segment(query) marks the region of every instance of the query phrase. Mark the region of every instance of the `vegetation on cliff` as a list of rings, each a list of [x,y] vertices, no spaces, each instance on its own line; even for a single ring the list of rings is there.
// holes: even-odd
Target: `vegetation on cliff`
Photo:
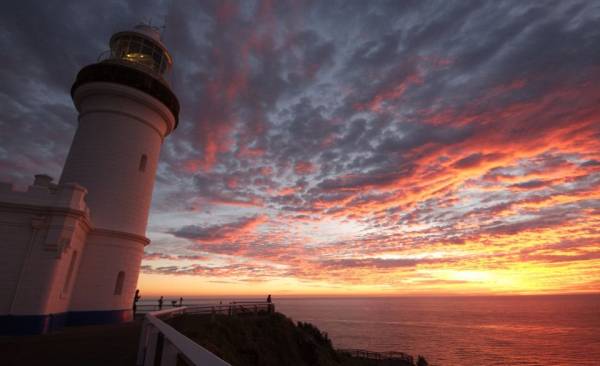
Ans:
[[[311,324],[299,322],[295,325],[292,320],[279,313],[268,313],[264,313],[232,316],[219,314],[207,315],[193,315],[187,314],[168,320],[173,327],[232,365],[265,366],[295,365],[300,366],[335,366],[339,365],[364,366],[411,366],[414,364],[406,360],[396,359],[378,360],[362,357],[356,357],[348,353],[335,350],[327,335]]]

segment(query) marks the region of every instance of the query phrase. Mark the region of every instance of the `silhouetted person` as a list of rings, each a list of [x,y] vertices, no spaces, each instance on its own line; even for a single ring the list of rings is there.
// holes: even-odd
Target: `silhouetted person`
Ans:
[[[135,318],[137,307],[137,303],[141,297],[139,294],[141,292],[137,288],[134,296],[133,307],[133,314]]]
[[[419,355],[418,356],[418,357],[416,365],[419,366],[427,366],[429,365],[425,358],[423,356]]]
[[[182,306],[183,299],[184,298],[180,297],[179,302],[179,306]]]
[[[161,310],[162,310],[163,302],[164,301],[163,296],[161,296],[158,301],[158,309]]]
[[[270,293],[267,298],[267,312],[269,313],[273,313],[274,311],[274,307],[272,303],[272,299]]]

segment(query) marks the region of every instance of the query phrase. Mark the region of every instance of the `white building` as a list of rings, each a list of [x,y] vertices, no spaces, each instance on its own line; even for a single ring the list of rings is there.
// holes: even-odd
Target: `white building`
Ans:
[[[0,183],[0,333],[43,333],[67,324],[92,324],[125,321],[132,319],[132,304],[144,248],[150,242],[145,234],[160,149],[163,141],[177,126],[179,103],[165,78],[172,65],[172,59],[155,28],[140,24],[132,30],[114,34],[110,41],[110,55],[100,62],[84,67],[79,73],[71,90],[72,97],[79,114],[79,124],[58,185],[47,175],[36,175],[34,183],[25,192],[15,191],[11,184]]]

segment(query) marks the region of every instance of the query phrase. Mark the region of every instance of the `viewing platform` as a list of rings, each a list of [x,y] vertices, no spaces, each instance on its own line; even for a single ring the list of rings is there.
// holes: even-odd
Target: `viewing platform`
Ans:
[[[162,310],[146,312],[143,322],[136,365],[141,366],[151,365],[170,366],[180,365],[225,366],[231,365],[221,359],[165,322],[168,319],[185,314],[194,315],[226,315],[230,316],[256,314],[262,313],[267,314],[274,313],[275,309],[274,303],[258,301],[246,301],[244,302],[231,302],[225,305],[211,305],[201,304],[181,306],[173,305],[169,308]]]
[[[232,301],[226,304],[194,303],[183,305],[173,301],[165,306],[145,304],[137,306],[138,313],[134,321],[121,324],[68,327],[62,331],[44,335],[0,337],[0,364],[9,366],[38,365],[41,361],[45,365],[87,365],[188,366],[275,365],[291,364],[314,365],[318,364],[364,366],[414,366],[414,360],[412,356],[399,352],[383,353],[352,349],[334,349],[328,335],[311,324],[293,321],[284,315],[275,312],[275,304],[264,301]]]
[[[120,324],[67,327],[60,331],[49,334],[26,336],[0,336],[0,365],[7,366],[38,365],[42,359],[44,365],[77,366],[84,365],[88,366],[103,365],[120,366],[143,365],[229,365],[167,324],[165,320],[184,314],[199,315],[203,314],[238,315],[274,312],[275,304],[259,301],[237,301],[226,304],[217,305],[202,303],[195,303],[178,306],[166,305],[158,312],[158,305],[138,305],[138,315],[134,321]]]
[[[128,366],[135,365],[142,320],[130,322],[106,325],[95,325],[71,327],[66,327],[60,331],[48,334],[21,336],[0,336],[0,365],[7,366],[32,366],[36,365],[55,366]]]

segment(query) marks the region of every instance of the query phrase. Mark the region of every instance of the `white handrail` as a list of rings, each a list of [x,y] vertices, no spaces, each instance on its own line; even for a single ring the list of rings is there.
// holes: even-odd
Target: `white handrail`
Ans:
[[[231,315],[242,313],[266,311],[272,314],[275,310],[274,304],[269,302],[247,302],[233,302],[228,305],[202,305],[182,306],[146,313],[142,326],[136,366],[143,366],[156,365],[156,359],[160,357],[159,366],[175,366],[179,358],[189,365],[198,366],[232,366],[161,320],[185,313],[194,314],[209,314],[224,313]]]
[[[178,307],[170,309],[147,313],[144,319],[140,340],[136,365],[140,366],[155,365],[155,359],[160,355],[160,361],[158,364],[162,366],[175,366],[179,357],[183,358],[189,365],[200,366],[232,366],[181,333],[166,323],[159,319],[159,317],[168,317],[179,314],[185,313],[188,309],[187,307]]]

